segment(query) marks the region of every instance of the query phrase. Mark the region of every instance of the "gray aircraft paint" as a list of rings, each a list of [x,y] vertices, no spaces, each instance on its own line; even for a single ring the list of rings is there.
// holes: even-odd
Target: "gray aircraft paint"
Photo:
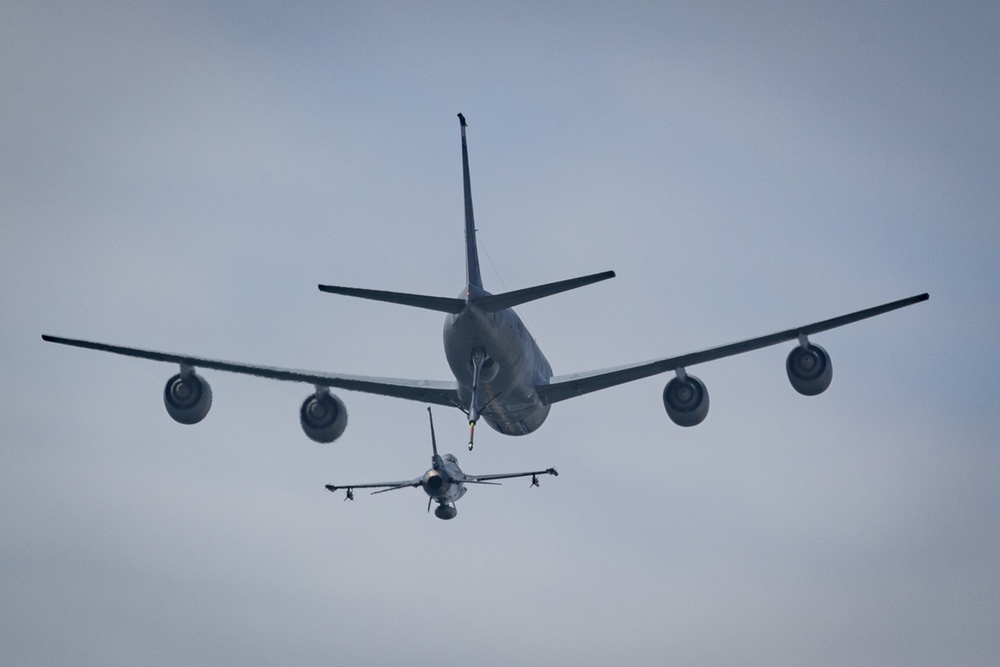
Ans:
[[[465,118],[460,113],[465,219],[467,285],[458,298],[452,298],[339,286],[319,285],[320,291],[405,305],[447,313],[443,333],[444,353],[456,381],[410,380],[284,369],[223,361],[44,335],[46,341],[178,364],[185,375],[200,367],[313,384],[318,390],[331,387],[397,397],[459,408],[470,418],[470,450],[476,423],[481,416],[494,430],[506,435],[526,435],[542,426],[553,403],[653,375],[675,371],[679,380],[688,381],[685,367],[797,339],[801,348],[810,347],[808,336],[927,300],[926,293],[786,330],[696,352],[601,370],[553,377],[551,366],[514,310],[513,306],[614,277],[613,270],[494,295],[483,289],[476,242]],[[475,381],[475,359],[481,360],[479,382]]]
[[[458,382],[458,394],[460,405],[468,405],[472,397],[472,367],[470,360],[474,350],[483,349],[496,373],[494,379],[482,382],[484,395],[480,397],[481,415],[493,429],[507,435],[521,435],[530,433],[542,425],[551,407],[543,403],[534,387],[547,383],[552,376],[551,366],[518,316],[511,308],[488,313],[472,303],[463,312],[446,316],[443,334],[445,354],[450,367]],[[489,295],[483,289],[469,285],[470,296],[475,297]]]
[[[538,486],[538,475],[546,475],[559,476],[555,468],[523,472],[480,475],[467,475],[461,469],[455,456],[449,453],[442,455],[438,454],[431,410],[428,406],[428,412],[432,449],[432,467],[419,477],[413,479],[400,481],[356,484],[326,484],[328,491],[346,490],[346,500],[354,500],[353,490],[358,488],[377,489],[372,494],[420,486],[428,497],[428,512],[432,502],[437,502],[439,506],[435,512],[437,517],[445,520],[454,518],[458,512],[454,504],[467,493],[466,484],[498,484],[497,480],[532,477],[532,486]]]

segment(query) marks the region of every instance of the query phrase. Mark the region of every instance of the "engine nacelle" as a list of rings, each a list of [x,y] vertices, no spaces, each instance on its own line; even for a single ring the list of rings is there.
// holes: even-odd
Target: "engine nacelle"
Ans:
[[[439,504],[437,508],[435,508],[435,516],[443,520],[449,520],[454,518],[457,514],[457,509],[452,505]]]
[[[421,483],[422,487],[429,497],[440,497],[447,493],[451,485],[449,481],[436,470],[429,470],[424,476]]]
[[[347,422],[347,413],[345,404],[336,396],[326,390],[311,395],[305,399],[300,409],[300,422],[303,430],[307,436],[315,442],[324,443],[332,443],[342,435],[346,428]]]
[[[189,425],[197,423],[204,419],[210,409],[212,401],[212,393],[209,384],[201,377],[192,371],[185,373],[179,373],[170,378],[166,384],[163,397],[165,406],[168,413],[176,422]]]
[[[810,342],[806,346],[800,345],[794,348],[789,354],[786,360],[786,371],[790,382],[794,389],[801,394],[808,396],[818,395],[828,388],[832,380],[832,364],[826,350],[820,346]]]
[[[709,397],[706,387],[697,377],[689,375],[675,377],[668,382],[663,391],[663,403],[669,417],[675,424],[686,427],[694,426],[702,422],[707,415],[709,408]]]

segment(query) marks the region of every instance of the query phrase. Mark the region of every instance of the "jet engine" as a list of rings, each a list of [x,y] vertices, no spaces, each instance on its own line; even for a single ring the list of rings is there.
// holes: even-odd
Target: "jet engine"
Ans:
[[[457,509],[452,505],[439,504],[437,508],[435,508],[435,516],[443,520],[449,520],[454,518],[457,514]]]
[[[686,427],[694,426],[702,422],[707,415],[709,408],[709,398],[706,386],[696,377],[679,371],[677,376],[670,380],[665,387],[663,393],[663,402],[668,416],[675,424]]]
[[[786,360],[786,371],[790,382],[794,389],[801,394],[808,396],[818,395],[828,388],[832,379],[832,366],[829,356],[824,348],[818,345],[807,342],[796,347],[790,352]]]
[[[303,430],[307,436],[315,442],[324,443],[332,443],[343,434],[347,424],[347,414],[346,407],[340,399],[326,390],[321,390],[307,397],[300,408],[300,422]]]
[[[436,470],[430,470],[425,474],[421,483],[422,487],[429,497],[441,497],[450,489],[450,482]]]
[[[212,401],[212,393],[209,384],[192,370],[176,374],[170,378],[166,384],[163,397],[165,406],[168,413],[176,422],[189,425],[199,423],[208,414]]]

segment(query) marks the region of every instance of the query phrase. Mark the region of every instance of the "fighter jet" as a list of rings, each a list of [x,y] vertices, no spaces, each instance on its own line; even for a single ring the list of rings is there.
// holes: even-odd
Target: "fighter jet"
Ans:
[[[330,484],[325,486],[329,491],[346,490],[345,500],[353,500],[355,488],[379,488],[372,495],[398,489],[421,486],[428,496],[428,513],[433,502],[438,502],[435,513],[438,518],[445,520],[453,519],[458,513],[454,503],[465,495],[467,490],[465,484],[496,484],[493,480],[531,476],[531,486],[539,486],[538,475],[549,474],[557,477],[558,473],[553,467],[544,470],[525,472],[482,475],[466,475],[461,469],[455,456],[451,454],[438,455],[431,408],[428,406],[432,447],[432,467],[421,476],[410,480],[390,482],[340,485]]]

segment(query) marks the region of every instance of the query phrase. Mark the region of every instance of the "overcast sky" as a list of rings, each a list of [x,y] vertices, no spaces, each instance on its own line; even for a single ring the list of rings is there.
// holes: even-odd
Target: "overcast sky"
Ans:
[[[452,665],[989,665],[1000,655],[1000,428],[998,392],[1000,197],[1000,11],[995,3],[510,3],[15,2],[0,6],[0,656],[10,665],[427,664]],[[480,425],[475,452],[465,451],[466,419],[456,410],[437,409],[438,442],[472,474],[557,466],[560,477],[472,488],[449,523],[425,514],[426,496],[414,488],[345,503],[322,485],[416,477],[430,463],[426,410],[418,403],[341,391],[351,422],[334,445],[313,444],[299,429],[297,409],[312,387],[205,371],[216,397],[209,417],[196,427],[176,425],[163,410],[162,391],[172,366],[42,343],[44,333],[262,364],[395,377],[451,380],[441,347],[441,314],[319,293],[318,282],[453,296],[464,286],[459,111],[468,117],[473,191],[486,287],[496,293],[613,268],[618,278],[518,308],[558,375],[645,360],[764,334],[927,291],[931,301],[817,336],[835,362],[834,384],[819,398],[796,395],[784,375],[788,344],[691,368],[710,388],[712,411],[698,428],[674,427],[662,409],[663,375],[558,404],[537,433],[510,439]]]

